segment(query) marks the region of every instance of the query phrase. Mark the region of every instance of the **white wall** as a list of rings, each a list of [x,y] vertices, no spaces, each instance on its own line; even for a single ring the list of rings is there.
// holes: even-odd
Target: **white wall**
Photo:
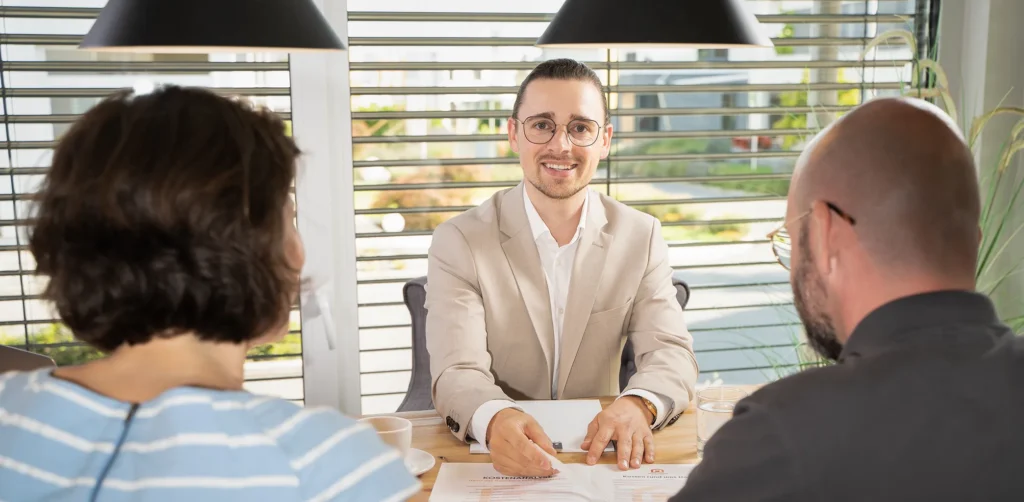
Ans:
[[[952,95],[962,115],[968,120],[998,106],[1024,107],[1024,66],[1019,62],[1024,49],[1024,30],[1019,29],[1024,17],[1024,3],[1020,0],[944,0],[940,31],[939,61],[948,73]],[[983,180],[990,175],[1012,128],[1022,117],[1006,116],[993,119],[986,127],[977,149],[980,174]],[[1015,276],[992,295],[997,307],[1004,316],[1020,315],[1024,310],[1024,272]],[[1024,232],[1020,232],[992,268],[997,276],[1016,265],[1024,254]],[[1015,172],[1014,178],[1003,181],[995,208],[1005,207],[1014,190],[1024,179],[1024,161],[1019,154],[1010,169]],[[1008,226],[1013,230],[1024,224],[1024,201],[1018,201],[1015,216]]]
[[[304,155],[296,187],[298,224],[306,249],[306,264],[304,275],[310,278],[317,292],[316,296],[302,295],[304,395],[306,406],[327,405],[350,414],[360,414],[359,339],[357,313],[353,191],[350,89],[347,52],[297,53],[292,55],[290,63],[293,131]],[[346,0],[314,0],[343,42],[348,37]],[[332,322],[322,314],[329,310]]]

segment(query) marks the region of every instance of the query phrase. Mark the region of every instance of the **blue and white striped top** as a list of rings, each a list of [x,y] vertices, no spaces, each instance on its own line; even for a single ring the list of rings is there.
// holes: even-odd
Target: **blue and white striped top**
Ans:
[[[386,446],[371,427],[327,408],[304,408],[282,399],[257,396],[244,391],[220,391],[191,387],[175,388],[139,406],[105,397],[73,383],[51,376],[51,369],[0,374],[0,502],[63,501],[90,501],[98,479],[103,478],[95,499],[103,502],[136,501],[230,502],[235,501],[403,501],[421,490],[420,482],[407,471],[397,451]]]

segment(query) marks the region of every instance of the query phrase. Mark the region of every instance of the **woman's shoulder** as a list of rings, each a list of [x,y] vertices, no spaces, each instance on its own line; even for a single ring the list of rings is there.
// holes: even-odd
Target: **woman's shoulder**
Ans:
[[[260,426],[268,436],[283,446],[296,444],[296,441],[320,441],[345,431],[351,436],[361,437],[360,432],[373,432],[372,428],[332,408],[324,406],[304,406],[284,399],[259,396],[249,402],[249,414]]]
[[[21,425],[39,423],[41,427],[6,426],[0,422],[0,436],[6,430],[5,442],[0,442],[0,456],[6,452],[24,457],[30,452],[44,453],[49,448],[75,447],[84,456],[116,443],[125,423],[131,422],[131,433],[126,448],[149,459],[195,447],[202,448],[208,460],[243,455],[250,462],[267,459],[262,468],[277,461],[299,480],[301,492],[327,500],[367,500],[400,499],[418,491],[419,483],[406,469],[398,453],[383,443],[372,427],[328,407],[303,405],[280,398],[253,394],[246,391],[222,391],[190,387],[173,388],[155,399],[136,406],[104,396],[42,371],[36,372],[0,374],[0,415],[18,416]],[[28,464],[44,463],[46,459],[22,458]],[[61,430],[59,435],[47,434],[46,430]]]
[[[136,405],[95,392],[74,382],[52,375],[53,369],[0,373],[0,401],[6,409],[15,406],[24,411],[36,409],[79,408],[91,415],[122,420],[134,409],[134,418],[174,420],[191,417],[202,420],[216,417],[215,422],[225,425],[230,422],[245,421],[269,427],[285,425],[289,428],[304,422],[327,427],[352,425],[356,421],[335,410],[327,408],[307,408],[297,403],[277,397],[254,394],[245,390],[220,390],[187,386],[176,387],[165,391],[155,398]]]
[[[406,468],[404,459],[397,450],[385,444],[368,423],[354,419],[328,407],[302,407],[286,402],[272,402],[257,410],[266,427],[266,433],[290,459],[290,464],[299,476],[304,493],[316,500],[404,500],[420,490],[421,484]]]
[[[0,373],[0,409],[12,410],[17,409],[20,413],[29,415],[40,414],[56,417],[65,417],[96,416],[104,418],[124,419],[132,406],[92,391],[76,384],[54,377],[52,367],[37,370]]]
[[[46,375],[53,369],[37,369],[39,370],[19,371],[9,371],[0,373],[0,395],[8,391],[17,391],[25,387],[30,379],[38,380],[42,375]]]

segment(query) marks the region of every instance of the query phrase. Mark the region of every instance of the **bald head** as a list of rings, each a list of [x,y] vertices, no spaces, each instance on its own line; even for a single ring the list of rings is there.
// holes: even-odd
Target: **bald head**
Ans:
[[[980,205],[977,175],[973,157],[955,123],[940,109],[925,101],[909,98],[884,98],[870,101],[854,109],[814,138],[798,160],[791,187],[791,207],[801,211],[817,199],[832,202],[855,218],[857,234],[874,263],[893,272],[915,272],[961,279],[973,278],[977,254]]]

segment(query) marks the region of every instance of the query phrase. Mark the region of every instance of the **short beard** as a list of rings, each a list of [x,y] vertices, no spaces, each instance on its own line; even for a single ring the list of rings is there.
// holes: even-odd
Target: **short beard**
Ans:
[[[804,326],[809,345],[817,353],[823,357],[836,362],[841,354],[843,347],[837,337],[833,321],[825,310],[824,303],[828,296],[824,283],[814,270],[814,259],[807,239],[808,227],[806,220],[802,226],[799,246],[801,257],[800,263],[794,263],[794,278],[792,286],[794,295],[794,303],[799,316]]]
[[[528,179],[529,182],[540,192],[549,198],[557,200],[563,200],[571,198],[585,188],[587,184],[571,185],[562,193],[557,192],[551,187],[533,181]]]

